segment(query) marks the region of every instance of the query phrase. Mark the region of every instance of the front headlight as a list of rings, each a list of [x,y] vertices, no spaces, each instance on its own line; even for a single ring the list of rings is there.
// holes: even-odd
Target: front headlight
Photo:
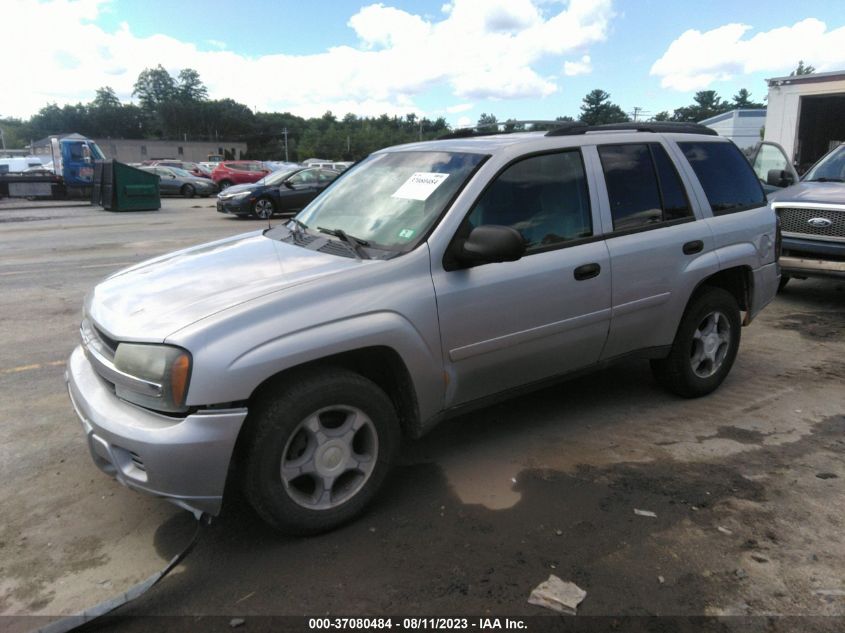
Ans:
[[[231,197],[235,199],[239,199],[251,195],[251,190],[246,190],[248,191],[239,192],[234,194],[233,193]]]
[[[186,409],[185,402],[191,370],[191,355],[186,350],[172,346],[148,344],[120,343],[114,355],[114,365],[120,371],[146,383],[142,393],[126,384],[115,384],[116,395],[130,402],[155,410],[167,412],[180,412]],[[151,392],[158,392],[154,396]]]

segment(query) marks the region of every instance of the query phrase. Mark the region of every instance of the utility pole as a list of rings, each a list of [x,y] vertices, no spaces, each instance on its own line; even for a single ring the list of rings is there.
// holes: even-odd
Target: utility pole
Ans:
[[[288,151],[288,129],[286,126],[284,129],[283,127],[284,138],[285,158],[285,162],[289,162]]]
[[[632,113],[631,114],[634,122],[638,121],[640,115],[648,114],[649,112],[638,106],[635,106]]]
[[[422,141],[422,125],[423,127],[422,119],[420,119],[419,126],[419,140]]]
[[[5,141],[5,136],[2,128],[0,128],[0,142],[2,142],[2,148],[5,152],[6,148]]]

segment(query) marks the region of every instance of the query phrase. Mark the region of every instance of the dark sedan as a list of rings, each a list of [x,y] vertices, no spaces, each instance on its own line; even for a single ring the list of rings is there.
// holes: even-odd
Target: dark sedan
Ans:
[[[142,170],[158,175],[160,179],[160,195],[180,195],[190,198],[196,195],[206,197],[217,192],[218,188],[211,180],[198,177],[182,169],[172,167],[144,166]]]
[[[276,214],[294,214],[303,208],[341,174],[335,170],[320,168],[299,168],[274,172],[254,183],[231,186],[218,195],[217,211],[243,217],[250,216],[266,220]]]

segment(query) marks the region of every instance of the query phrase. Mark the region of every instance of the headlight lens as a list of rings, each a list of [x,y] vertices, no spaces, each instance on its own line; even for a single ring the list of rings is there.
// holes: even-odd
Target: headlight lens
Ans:
[[[183,349],[171,346],[145,344],[119,343],[114,358],[114,365],[120,371],[143,380],[161,385],[161,394],[157,396],[139,393],[124,385],[115,384],[116,395],[126,400],[151,409],[168,412],[178,412],[186,410],[185,401],[191,370],[191,354]]]
[[[232,198],[243,198],[252,194],[251,190],[240,192],[231,195]]]

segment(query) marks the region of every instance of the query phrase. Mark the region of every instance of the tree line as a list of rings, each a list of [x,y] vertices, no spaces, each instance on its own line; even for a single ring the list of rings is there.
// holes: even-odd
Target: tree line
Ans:
[[[60,106],[49,103],[28,120],[0,117],[0,127],[4,131],[6,147],[23,147],[32,140],[63,132],[77,132],[93,138],[149,139],[162,138],[190,141],[244,141],[249,147],[248,158],[277,159],[286,156],[283,130],[287,129],[288,158],[294,162],[313,157],[349,160],[358,160],[383,147],[420,140],[428,140],[452,131],[442,116],[434,120],[411,113],[403,116],[360,117],[350,113],[339,119],[330,110],[320,117],[304,118],[289,113],[253,112],[249,107],[232,99],[210,99],[198,72],[187,67],[174,77],[160,65],[155,68],[147,68],[139,74],[132,93],[138,103],[122,103],[110,86],[99,88],[90,103]],[[728,101],[712,90],[696,92],[692,104],[669,111],[659,112],[648,118],[655,121],[697,122],[737,108],[763,108],[765,104],[753,100],[749,91],[743,88]],[[630,113],[611,101],[609,92],[595,88],[583,98],[578,120],[593,125],[630,121],[641,114],[637,109]],[[480,128],[502,128],[506,131],[525,130],[525,125],[511,119],[500,122],[494,114],[483,113],[476,124]],[[801,61],[791,75],[811,74],[815,69]],[[561,115],[555,121],[574,121],[573,116]],[[538,124],[532,130],[551,126]]]
[[[91,102],[65,105],[48,104],[28,120],[0,118],[0,127],[4,130],[6,147],[23,147],[33,140],[63,132],[76,132],[92,138],[159,139],[180,139],[186,141],[243,141],[248,145],[248,159],[284,159],[286,128],[288,157],[295,162],[311,157],[350,160],[358,160],[383,147],[441,136],[450,130],[444,118],[420,118],[414,113],[398,116],[359,117],[351,113],[339,118],[329,111],[319,117],[305,118],[286,112],[253,112],[249,107],[232,99],[209,99],[207,89],[195,69],[184,69],[175,77],[160,66],[143,70],[134,85],[133,95],[138,103],[122,103],[110,86],[99,88]]]

